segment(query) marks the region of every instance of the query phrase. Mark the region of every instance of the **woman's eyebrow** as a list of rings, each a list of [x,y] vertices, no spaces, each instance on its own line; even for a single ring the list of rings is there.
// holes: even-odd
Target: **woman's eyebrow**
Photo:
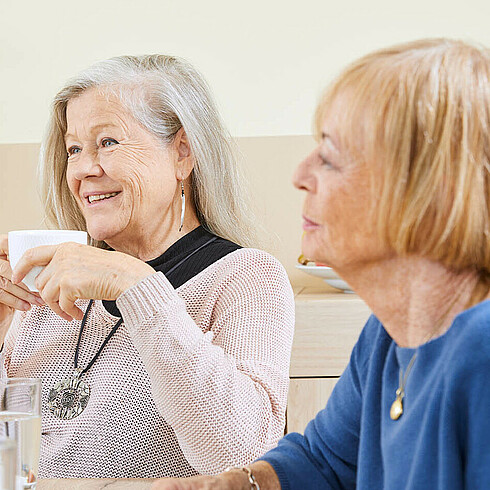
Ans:
[[[114,128],[119,129],[119,126],[117,126],[112,123],[100,123],[90,128],[90,132],[92,133],[101,129],[108,128]],[[70,137],[76,138],[76,135],[75,135],[71,133],[65,133],[65,134],[64,138],[66,142],[66,139]]]

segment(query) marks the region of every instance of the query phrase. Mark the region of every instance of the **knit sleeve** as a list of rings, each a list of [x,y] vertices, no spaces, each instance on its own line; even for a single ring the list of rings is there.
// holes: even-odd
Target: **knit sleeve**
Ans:
[[[293,488],[343,490],[356,488],[357,467],[362,405],[362,386],[364,382],[367,360],[366,351],[372,351],[371,331],[375,318],[371,316],[351,354],[350,362],[337,383],[326,405],[307,426],[303,435],[296,433],[290,433],[279,442],[278,446],[259,459],[269,462],[273,467],[279,478],[282,490],[288,490]]]
[[[228,466],[249,463],[275,445],[283,434],[289,375],[289,365],[294,326],[294,299],[286,273],[282,267],[272,256],[256,250],[242,249],[220,260],[219,265],[213,266],[214,276],[201,275],[202,287],[209,289],[209,304],[201,304],[198,325],[186,309],[186,305],[162,273],[153,274],[120,296],[117,303],[129,332],[151,378],[153,397],[159,412],[174,430],[186,460],[202,475],[220,472]]]
[[[13,316],[11,324],[7,333],[5,337],[2,351],[0,355],[1,369],[1,378],[8,378],[11,357],[22,323],[26,316],[26,312],[20,311],[16,311]]]

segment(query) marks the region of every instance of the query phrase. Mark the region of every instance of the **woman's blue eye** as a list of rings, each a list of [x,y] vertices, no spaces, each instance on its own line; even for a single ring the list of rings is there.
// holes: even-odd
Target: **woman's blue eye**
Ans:
[[[71,155],[77,154],[81,152],[81,148],[80,148],[76,146],[71,146],[73,147],[68,148],[67,152],[68,154],[68,156],[73,156]]]
[[[118,143],[117,141],[111,138],[104,138],[101,142],[101,146],[104,147],[108,147]]]

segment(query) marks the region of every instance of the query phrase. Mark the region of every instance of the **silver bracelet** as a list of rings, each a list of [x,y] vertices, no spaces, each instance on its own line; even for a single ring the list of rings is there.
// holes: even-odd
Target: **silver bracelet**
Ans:
[[[235,467],[230,467],[224,470],[227,472],[234,470],[240,470],[246,473],[247,473],[248,479],[249,482],[251,486],[251,490],[260,490],[260,488],[250,468],[246,466],[233,466]]]

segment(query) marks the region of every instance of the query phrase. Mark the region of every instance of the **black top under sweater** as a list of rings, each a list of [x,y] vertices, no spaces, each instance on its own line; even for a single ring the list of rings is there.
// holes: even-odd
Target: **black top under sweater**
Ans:
[[[172,285],[176,289],[218,260],[232,252],[241,248],[240,246],[230,241],[212,234],[201,226],[187,234],[172,245],[161,256],[146,262],[157,271],[164,273],[167,278]],[[107,311],[114,316],[122,317],[114,301],[110,301],[104,300],[103,304]]]

